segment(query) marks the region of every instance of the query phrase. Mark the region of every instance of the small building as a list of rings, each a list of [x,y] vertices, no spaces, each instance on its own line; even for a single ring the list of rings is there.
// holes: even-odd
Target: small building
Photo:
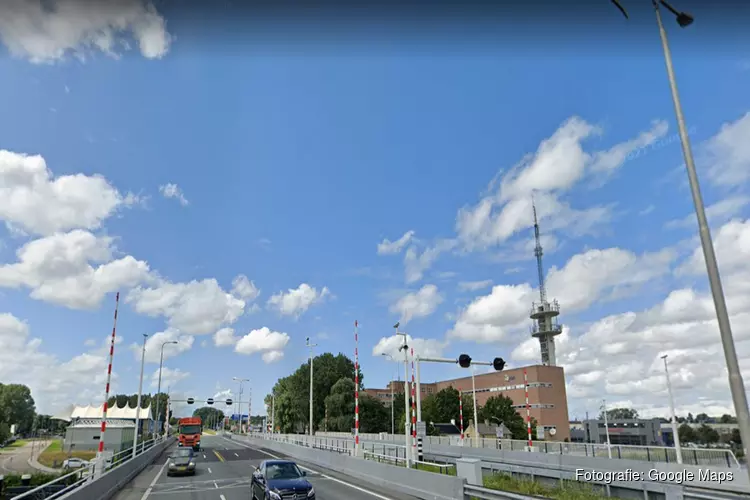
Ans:
[[[456,424],[454,420],[449,423],[432,423],[433,427],[442,435],[449,436],[460,436],[461,432],[459,428]]]
[[[606,429],[604,420],[584,420],[581,424],[585,438],[584,442],[603,444],[607,444],[607,429],[609,434],[609,440],[611,444],[650,446],[663,446],[661,427],[661,419],[655,418],[653,419],[634,419],[608,420]]]
[[[101,434],[101,419],[75,419],[66,431],[63,447],[64,452],[81,451],[97,451]],[[132,447],[133,445],[135,426],[134,422],[123,420],[108,420],[104,437],[104,449],[116,453]]]
[[[476,437],[485,438],[493,438],[512,439],[512,436],[509,430],[504,424],[496,425],[490,424],[489,420],[481,423],[476,427],[477,434]],[[475,435],[475,428],[473,420],[470,420],[467,428],[465,432],[465,437],[474,439]]]

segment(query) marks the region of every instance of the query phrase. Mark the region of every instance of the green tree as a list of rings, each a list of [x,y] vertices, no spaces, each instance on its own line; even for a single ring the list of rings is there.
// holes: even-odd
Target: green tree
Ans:
[[[708,444],[714,443],[718,442],[720,437],[717,431],[706,424],[702,424],[695,432],[696,436],[701,443]]]
[[[353,380],[348,378],[341,378],[332,387],[329,394],[325,399],[325,405],[327,417],[326,427],[333,432],[350,432],[354,425],[354,411],[355,407],[354,394],[355,385]]]
[[[30,390],[27,386],[20,384],[10,384],[4,385],[0,384],[0,421],[5,423],[9,426],[16,424],[16,432],[20,434],[30,432],[33,426],[36,414],[35,407],[35,403]]]
[[[490,397],[485,404],[478,411],[478,417],[482,422],[489,421],[491,425],[496,425],[498,421],[503,423],[510,431],[513,439],[527,439],[527,426],[522,416],[513,407],[513,402],[511,398],[500,395]]]
[[[709,416],[705,413],[701,413],[697,415],[696,414],[695,421],[698,423],[709,423],[711,420]]]
[[[390,410],[383,402],[376,398],[361,393],[359,403],[360,427],[360,432],[369,433],[390,432],[391,427],[390,418],[391,415]]]
[[[214,407],[210,406],[204,406],[193,411],[193,416],[200,417],[202,422],[204,426],[209,425],[213,426],[219,423],[223,422],[225,415],[222,411]]]
[[[0,422],[0,444],[4,443],[10,436],[10,428],[8,424],[4,422]]]
[[[736,418],[728,414],[723,414],[720,418],[720,423],[725,424],[737,423],[736,422]]]
[[[638,419],[639,415],[637,410],[630,408],[616,408],[607,410],[607,418],[610,420],[619,420]],[[604,412],[602,411],[599,416],[599,420],[604,420]]]
[[[678,433],[679,439],[681,443],[685,443],[696,442],[697,438],[695,430],[687,423],[682,423],[678,429]]]
[[[436,423],[447,423],[455,420],[457,427],[460,424],[459,419],[460,412],[459,397],[459,391],[452,387],[449,387],[428,396],[422,400],[422,414],[423,420],[429,424]],[[473,419],[473,400],[471,394],[464,394],[461,400],[463,403],[463,425],[465,430],[468,427],[469,421]]]
[[[741,436],[739,430],[740,429],[732,429],[731,434],[731,441],[737,445],[741,445],[742,443]]]

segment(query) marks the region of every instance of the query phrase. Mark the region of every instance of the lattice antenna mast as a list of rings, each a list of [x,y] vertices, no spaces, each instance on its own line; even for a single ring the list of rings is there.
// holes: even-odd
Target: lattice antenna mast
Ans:
[[[540,298],[542,303],[546,303],[546,293],[544,280],[543,261],[542,262],[543,251],[540,238],[540,232],[538,222],[536,208],[532,198],[532,204],[534,219],[535,247],[534,252],[537,262]]]

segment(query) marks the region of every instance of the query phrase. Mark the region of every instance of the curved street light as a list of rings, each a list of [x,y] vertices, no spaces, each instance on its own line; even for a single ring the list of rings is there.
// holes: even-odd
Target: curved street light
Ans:
[[[157,401],[156,412],[155,414],[157,423],[160,422],[160,412],[159,414],[160,406],[160,394],[162,375],[163,359],[164,353],[164,349],[165,345],[172,344],[178,344],[178,341],[167,341],[162,343],[161,348],[160,360],[158,380],[157,395]],[[158,434],[161,435],[163,428],[158,429]],[[165,422],[169,419],[165,418]]]

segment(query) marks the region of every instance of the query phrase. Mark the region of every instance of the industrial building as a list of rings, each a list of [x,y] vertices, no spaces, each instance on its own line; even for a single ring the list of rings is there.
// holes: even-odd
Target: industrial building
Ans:
[[[63,450],[67,452],[78,451],[97,451],[101,433],[101,419],[78,419],[67,428],[63,445]],[[133,446],[135,422],[126,420],[108,420],[104,440],[104,446],[105,450],[117,453]]]
[[[557,320],[561,308],[556,300],[548,301],[545,288],[542,258],[543,253],[536,211],[534,206],[534,230],[536,243],[534,252],[537,262],[540,300],[531,304],[530,318],[533,322],[531,329],[531,336],[539,340],[541,352],[541,364],[520,368],[508,369],[503,371],[475,375],[477,405],[481,407],[491,396],[502,395],[512,399],[514,407],[526,419],[526,385],[524,381],[524,369],[528,378],[528,404],[531,417],[537,421],[538,425],[544,427],[545,440],[565,441],[570,439],[570,431],[564,370],[556,364],[555,337],[562,333],[562,327]],[[436,392],[448,387],[453,387],[465,394],[472,394],[472,376],[431,383],[420,383],[420,392],[423,399]],[[366,393],[390,406],[392,394],[403,394],[403,382],[391,381],[386,389],[365,389]]]
[[[570,423],[571,441],[576,442],[607,444],[607,429],[609,434],[609,442],[614,445],[664,446],[661,419],[655,418],[653,419],[634,419],[608,420],[606,428],[604,420],[598,420],[592,419]]]

